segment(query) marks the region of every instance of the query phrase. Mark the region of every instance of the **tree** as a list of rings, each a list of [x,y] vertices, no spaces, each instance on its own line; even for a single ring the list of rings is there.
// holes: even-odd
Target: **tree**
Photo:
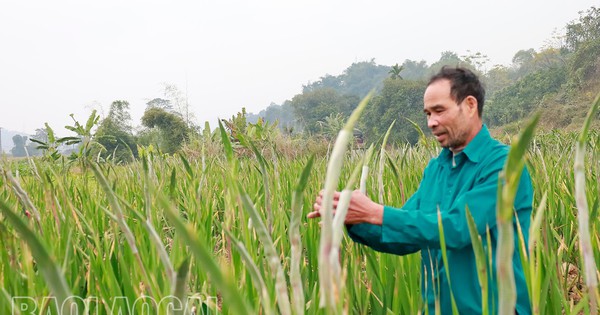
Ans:
[[[374,89],[379,91],[383,86],[383,81],[387,78],[390,67],[376,64],[374,58],[369,61],[366,61],[354,63],[345,70],[342,79],[342,88],[340,92],[342,94],[349,94],[356,95],[361,99]]]
[[[403,79],[408,80],[413,80],[417,81],[422,80],[426,80],[429,74],[428,70],[429,68],[426,61],[422,60],[418,62],[406,59],[402,65]]]
[[[36,144],[36,150],[42,150],[43,155],[46,160],[55,161],[62,157],[58,149],[62,142],[62,138],[56,138],[53,130],[48,123],[45,123],[45,127],[41,129],[36,129],[36,135],[29,140]]]
[[[481,73],[485,73],[486,71],[486,65],[489,61],[490,60],[487,55],[482,54],[481,52],[477,52],[473,53],[469,50],[467,50],[467,55],[461,56],[465,63],[469,64],[470,65],[476,70]]]
[[[310,92],[318,89],[325,88],[330,88],[338,91],[342,91],[343,79],[342,75],[338,76],[334,76],[327,74],[322,77],[317,81],[304,86],[303,87],[303,92]]]
[[[190,106],[187,94],[184,94],[175,84],[163,83],[163,98],[155,98],[147,102],[146,110],[156,108],[180,116],[186,124],[187,128],[193,128],[194,114],[190,109]]]
[[[533,61],[535,71],[540,70],[552,68],[561,67],[565,65],[565,57],[561,50],[557,48],[550,47],[540,51],[539,53],[535,54],[535,57]]]
[[[225,127],[228,129],[231,136],[235,141],[239,140],[238,135],[244,136],[246,133],[246,129],[248,125],[246,117],[247,113],[245,107],[243,107],[241,112],[238,112],[235,116],[234,114],[230,120],[223,119],[221,120]],[[261,119],[257,120],[261,122]]]
[[[444,66],[466,66],[470,68],[474,68],[469,66],[469,64],[462,60],[455,52],[449,51],[442,52],[439,60],[431,65],[429,69],[429,72],[428,76],[435,74]],[[477,69],[472,69],[475,70]]]
[[[22,157],[27,156],[26,148],[27,136],[22,136],[17,134],[12,137],[13,142],[14,146],[11,150],[11,152],[12,156],[17,157]]]
[[[154,98],[146,103],[147,105],[146,109],[155,108],[161,109],[169,112],[173,111],[173,108],[170,101],[166,99],[158,98]]]
[[[148,108],[144,113],[142,120],[143,127],[144,126],[151,129],[156,127],[160,130],[161,142],[157,144],[165,153],[175,153],[180,149],[183,143],[189,139],[189,134],[190,130],[183,119],[179,116],[158,108]]]
[[[586,80],[596,84],[600,82],[600,38],[596,40],[587,42],[581,44],[576,52],[573,53],[568,63],[570,75],[570,82],[573,86],[584,87]]]
[[[567,71],[566,66],[539,70],[525,76],[514,84],[507,87],[495,93],[486,103],[483,118],[492,126],[502,125],[525,118],[543,104],[544,98],[560,90],[567,80]]]
[[[189,105],[187,94],[185,95],[176,85],[167,83],[163,83],[164,90],[164,94],[165,98],[169,100],[174,107],[176,112],[182,117],[188,128],[192,127],[192,122],[194,119],[194,114],[190,110],[190,103]]]
[[[324,88],[296,95],[292,100],[291,103],[295,115],[303,125],[306,131],[312,134],[316,134],[320,133],[320,128],[318,122],[323,120],[332,113],[340,113],[346,118],[358,104],[360,100],[358,96],[352,95],[342,95],[330,88]]]
[[[326,75],[318,81],[309,84],[303,87],[303,93],[313,92],[319,89],[324,89],[329,88],[334,90],[340,94],[346,94],[357,95],[360,99],[373,89],[380,90],[383,84],[383,80],[387,78],[390,67],[376,64],[373,58],[369,61],[363,61],[354,63],[344,70],[343,74],[336,76]]]
[[[403,70],[403,66],[399,66],[397,62],[396,64],[392,66],[388,73],[390,74],[390,78],[393,79],[398,79],[402,80],[403,79],[401,75],[400,77],[400,74]]]
[[[65,126],[65,128],[75,133],[77,135],[60,138],[56,141],[62,144],[77,146],[77,151],[73,150],[71,153],[70,160],[79,162],[83,170],[86,171],[91,157],[93,153],[104,150],[103,146],[96,141],[94,129],[98,124],[100,117],[94,109],[86,121],[85,125],[82,125],[74,116],[74,114],[69,114],[74,123],[73,126]]]
[[[592,7],[586,12],[580,12],[580,16],[578,21],[573,21],[567,25],[566,38],[566,49],[573,54],[569,61],[570,85],[577,87],[583,87],[585,81],[599,82],[600,72],[600,8]]]
[[[513,84],[513,81],[511,77],[512,71],[511,69],[505,66],[501,65],[496,65],[488,71],[482,79],[485,84],[486,92],[486,98],[492,97],[497,92]]]
[[[585,12],[579,12],[580,17],[577,21],[573,21],[566,25],[566,30],[565,40],[566,48],[570,51],[575,51],[584,43],[600,39],[600,8],[599,8],[593,6]]]
[[[29,138],[30,142],[31,143],[28,143],[26,147],[27,151],[30,156],[38,156],[44,154],[43,149],[39,148],[39,144],[40,142],[44,143],[48,142],[48,134],[45,128],[39,128],[37,130],[36,128],[36,133]]]
[[[359,127],[363,132],[366,141],[372,143],[377,141],[382,138],[393,121],[397,121],[390,135],[389,142],[403,142],[416,143],[419,138],[419,133],[408,120],[410,120],[418,124],[421,129],[426,129],[426,121],[423,112],[423,94],[426,87],[426,83],[422,81],[399,80],[387,79],[381,92],[366,109]]]
[[[104,157],[112,156],[116,161],[121,162],[129,160],[137,156],[137,145],[132,132],[131,120],[131,116],[129,112],[129,102],[118,100],[111,103],[108,116],[102,120],[95,135],[97,140],[106,150],[103,154]]]
[[[49,136],[48,132],[46,128],[37,128],[36,131],[35,135],[32,136],[30,140],[35,139],[39,141],[46,142],[48,141]]]
[[[527,50],[520,50],[516,53],[515,54],[512,59],[513,67],[517,68],[521,68],[528,65],[535,57],[536,51],[532,48],[531,48]]]
[[[131,121],[131,116],[129,112],[129,102],[121,100],[112,101],[107,119],[113,121],[116,126],[120,129],[131,134],[132,130]]]
[[[292,130],[302,130],[298,124],[294,115],[294,111],[291,105],[291,101],[287,100],[281,105],[272,103],[265,109],[256,114],[251,113],[246,116],[248,123],[256,123],[262,118],[265,122],[276,123],[278,127],[281,131]]]
[[[512,65],[509,72],[511,79],[515,81],[538,71],[561,67],[565,66],[565,55],[561,49],[553,47],[547,47],[538,52],[534,49],[520,50],[512,57]]]
[[[512,61],[512,79],[517,80],[524,76],[533,71],[534,65],[533,67],[536,51],[532,48],[525,50],[520,50],[513,56]]]
[[[317,122],[321,130],[321,134],[328,140],[333,140],[338,134],[340,130],[344,127],[346,122],[346,118],[340,113],[332,113],[323,119]]]

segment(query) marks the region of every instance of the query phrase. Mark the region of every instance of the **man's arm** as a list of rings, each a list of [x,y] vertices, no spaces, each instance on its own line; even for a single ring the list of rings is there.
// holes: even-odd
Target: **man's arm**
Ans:
[[[405,255],[417,252],[422,248],[411,244],[406,244],[395,242],[382,242],[382,222],[379,224],[365,223],[353,224],[355,225],[349,224],[346,225],[348,233],[352,240],[356,242],[370,247],[377,251],[399,255]],[[419,187],[415,193],[406,202],[403,207],[415,209],[419,207],[421,196],[421,188]],[[381,218],[383,221],[383,212]]]
[[[388,242],[382,242],[382,226],[366,223],[359,223],[361,224],[350,225],[346,225],[348,234],[353,241],[370,247],[377,251],[387,253],[398,255],[405,255],[417,252],[421,249],[420,247],[407,244]]]
[[[415,252],[423,248],[440,248],[440,242],[438,222],[437,205],[424,205],[421,199],[425,194],[421,185],[417,191],[402,208],[384,207],[382,212],[377,210],[381,206],[373,202],[367,197],[356,191],[350,202],[346,224],[352,224],[348,229],[350,237],[355,241],[380,251],[403,255]],[[466,207],[468,206],[473,217],[479,233],[484,234],[487,227],[493,228],[496,224],[496,203],[498,184],[498,173],[503,168],[506,155],[502,155],[487,163],[482,169],[473,188],[459,195],[448,209],[440,209],[441,216],[447,248],[462,248],[471,244],[469,231],[466,221]],[[530,214],[533,194],[530,178],[526,168],[521,178],[515,201],[515,207],[520,218],[522,213]],[[314,205],[315,211],[309,214],[309,218],[319,216],[320,204],[320,197]],[[428,172],[426,168],[422,183],[426,180]],[[377,213],[378,217],[372,213]]]
[[[469,231],[466,220],[466,206],[470,210],[480,235],[485,233],[486,227],[492,228],[496,226],[496,210],[498,186],[498,173],[503,167],[506,156],[500,156],[482,168],[482,172],[478,177],[475,186],[470,190],[458,196],[449,209],[439,209],[444,230],[447,249],[462,248],[471,244]],[[400,208],[384,207],[381,243],[389,243],[411,244],[423,248],[440,248],[437,205],[431,205],[432,209],[424,209],[421,203],[421,209],[414,209],[407,207]],[[533,194],[529,175],[526,168],[521,177],[515,203],[516,212],[531,211],[531,206]]]

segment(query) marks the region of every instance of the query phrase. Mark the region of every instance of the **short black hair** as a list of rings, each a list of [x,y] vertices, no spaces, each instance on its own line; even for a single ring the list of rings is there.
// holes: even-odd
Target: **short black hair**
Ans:
[[[481,119],[485,97],[485,89],[482,84],[477,75],[467,68],[459,67],[443,66],[438,73],[431,77],[427,86],[428,86],[437,81],[445,79],[450,81],[451,85],[451,89],[450,93],[459,105],[467,96],[472,96],[476,98],[478,102],[478,114]]]

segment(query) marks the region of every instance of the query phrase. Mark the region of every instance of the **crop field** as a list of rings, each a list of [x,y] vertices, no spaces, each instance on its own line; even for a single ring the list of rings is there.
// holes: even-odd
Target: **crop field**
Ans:
[[[306,219],[315,197],[324,187],[329,161],[335,158],[335,148],[326,154],[289,158],[272,146],[237,145],[227,140],[219,141],[219,154],[179,155],[162,155],[149,149],[141,150],[138,161],[123,165],[96,161],[92,155],[65,164],[43,159],[5,160],[0,163],[0,284],[0,314],[11,314],[298,314],[346,313],[355,314],[436,314],[437,310],[425,308],[420,295],[420,254],[401,256],[383,254],[353,243],[336,224]],[[600,203],[600,133],[592,131],[579,141],[580,134],[556,132],[538,134],[519,144],[523,151],[514,161],[526,161],[535,189],[532,224],[528,245],[521,241],[515,249],[521,253],[533,310],[537,314],[573,314],[597,312],[598,291],[596,266],[600,260],[600,225],[597,220]],[[374,150],[352,149],[341,155],[340,180],[333,183],[337,190],[359,188],[357,172],[364,165],[369,167],[363,178],[366,192],[374,200],[399,207],[416,190],[427,162],[440,151],[433,139],[423,138],[416,146],[375,146]],[[341,236],[339,251],[320,260],[322,236],[327,233]],[[483,257],[486,252],[486,235],[474,236],[474,246],[481,246]],[[581,222],[587,224],[588,242],[581,242]],[[581,202],[585,202],[589,219],[581,216]],[[577,154],[585,162],[575,171]],[[324,270],[332,271],[331,278],[323,279]],[[585,179],[582,193],[577,179]],[[576,154],[578,142],[586,149]],[[324,267],[329,262],[340,269]]]

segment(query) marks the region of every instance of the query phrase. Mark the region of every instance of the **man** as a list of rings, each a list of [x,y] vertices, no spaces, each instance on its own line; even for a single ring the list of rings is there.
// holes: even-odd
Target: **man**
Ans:
[[[355,241],[382,252],[404,255],[421,251],[422,261],[422,294],[431,314],[435,308],[435,300],[439,298],[442,314],[451,314],[451,291],[461,314],[482,314],[481,295],[475,259],[465,214],[467,205],[472,214],[478,230],[485,240],[486,227],[489,227],[492,244],[493,267],[489,276],[489,311],[497,312],[498,300],[495,271],[497,231],[496,214],[496,204],[498,184],[498,174],[503,168],[509,148],[492,138],[481,117],[483,108],[485,92],[477,76],[468,69],[444,67],[429,82],[424,95],[424,110],[429,128],[443,148],[438,157],[432,159],[426,168],[418,190],[400,209],[375,203],[359,191],[353,192],[346,219],[349,235]],[[525,170],[522,175],[514,205],[527,244],[533,193],[529,173]],[[517,314],[531,314],[526,283],[518,251],[514,251],[513,262],[517,292]],[[441,213],[446,245],[452,289],[449,284],[442,258],[438,225],[438,208]],[[308,218],[318,217],[322,199],[319,195]],[[515,249],[519,238],[515,234]],[[340,198],[337,191],[334,199]]]

